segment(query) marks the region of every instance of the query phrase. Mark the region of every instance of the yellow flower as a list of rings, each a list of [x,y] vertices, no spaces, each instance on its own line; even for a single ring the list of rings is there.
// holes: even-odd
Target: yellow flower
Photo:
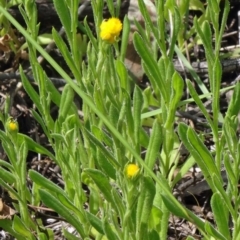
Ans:
[[[16,120],[14,120],[11,116],[7,121],[7,122],[6,126],[8,131],[11,132],[18,132],[18,124]]]
[[[126,174],[128,178],[132,178],[136,176],[138,174],[139,170],[140,170],[138,165],[134,164],[128,164],[126,168]]]
[[[101,39],[110,43],[114,43],[117,39],[119,36],[122,29],[122,25],[121,21],[117,18],[111,18],[107,20],[103,20],[103,21],[100,26],[100,31],[101,29],[100,35]]]

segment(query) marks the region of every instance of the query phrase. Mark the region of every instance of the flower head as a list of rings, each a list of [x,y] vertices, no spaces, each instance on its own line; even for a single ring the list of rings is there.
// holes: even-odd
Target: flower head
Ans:
[[[138,165],[134,164],[128,164],[126,168],[126,174],[128,178],[133,178],[138,174],[139,170],[140,170]]]
[[[6,127],[9,132],[18,132],[18,122],[11,117],[7,120]]]
[[[100,26],[100,31],[101,29],[100,36],[103,40],[108,42],[110,43],[114,43],[117,39],[119,36],[122,29],[122,25],[121,21],[117,18],[111,18],[107,20],[103,20],[103,21]]]

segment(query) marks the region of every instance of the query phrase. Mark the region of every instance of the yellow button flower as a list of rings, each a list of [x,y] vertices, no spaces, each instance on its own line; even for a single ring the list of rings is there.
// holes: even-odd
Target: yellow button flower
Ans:
[[[101,29],[100,35],[101,39],[110,43],[112,43],[116,42],[116,41],[119,36],[122,29],[122,25],[121,21],[117,18],[111,18],[107,20],[105,20],[103,21],[100,26],[100,31]]]
[[[132,178],[136,176],[138,174],[139,170],[140,170],[138,165],[134,164],[128,164],[126,168],[126,174],[128,178]]]
[[[7,120],[6,126],[8,131],[11,132],[18,132],[18,122],[11,117]]]

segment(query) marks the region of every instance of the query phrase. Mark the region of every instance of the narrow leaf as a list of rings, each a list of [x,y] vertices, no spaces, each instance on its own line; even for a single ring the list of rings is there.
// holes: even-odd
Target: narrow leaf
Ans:
[[[159,153],[160,147],[163,139],[161,125],[158,121],[157,118],[154,122],[152,132],[150,138],[149,144],[147,148],[147,154],[146,152],[145,162],[147,166],[151,169],[153,169],[154,165],[156,161],[157,154]]]
[[[176,110],[181,99],[183,92],[184,84],[183,80],[180,75],[176,72],[175,72],[172,78],[171,94],[170,105],[168,110],[168,114],[166,123],[165,124],[165,128],[169,129],[173,127],[175,116]]]
[[[73,89],[67,83],[64,88],[62,93],[60,106],[59,113],[59,119],[61,119],[60,124],[64,121],[68,114],[68,113],[70,110],[73,103],[74,93]]]
[[[138,221],[137,225],[138,239],[146,239],[145,235],[146,236],[148,228],[148,223],[150,219],[150,214],[152,209],[154,197],[156,192],[154,183],[150,177],[144,177],[143,180],[142,190],[139,198],[139,203],[137,207],[137,221]]]
[[[39,111],[42,113],[42,107],[40,102],[40,98],[36,91],[34,89],[29,81],[25,75],[23,71],[22,67],[20,67],[20,72],[23,85],[24,88],[28,94],[28,95],[34,103]]]
[[[154,84],[157,86],[159,91],[161,92],[164,99],[165,100],[167,100],[167,92],[166,87],[162,79],[161,74],[159,70],[157,62],[154,59],[152,54],[148,48],[145,44],[143,40],[138,33],[134,33],[134,45],[138,53],[144,62],[145,63],[145,67],[150,71],[148,71],[150,79],[153,80]]]
[[[114,226],[109,224],[109,222],[107,218],[106,217],[103,221],[103,228],[104,232],[107,237],[107,239],[116,240],[120,240],[116,234],[116,231],[113,231],[114,227]]]
[[[66,197],[67,197],[65,193],[62,188],[61,188],[55,184],[51,181],[44,177],[40,174],[37,172],[33,170],[29,170],[29,176],[32,181],[42,187],[47,189],[51,192],[53,193],[57,193]]]
[[[57,12],[61,22],[67,34],[69,40],[70,38],[71,40],[71,18],[68,6],[67,7],[66,1],[62,0],[53,0],[55,8]]]
[[[221,232],[219,232],[213,228],[211,224],[210,223],[206,221],[205,224],[205,231],[207,232],[208,236],[214,237],[214,239],[221,240],[227,240],[224,236],[219,233]]]
[[[230,239],[229,222],[229,217],[228,210],[224,202],[219,193],[214,193],[211,199],[211,206],[214,216],[214,220],[216,221],[218,228],[219,232],[228,239]]]
[[[12,227],[12,222],[14,221],[7,219],[1,219],[0,222],[0,227],[4,229],[7,233],[19,240],[26,240],[26,239],[23,235],[18,233],[14,231]]]
[[[117,211],[117,206],[116,206],[112,196],[111,189],[112,191],[112,186],[110,185],[109,180],[102,172],[96,169],[85,169],[84,172],[88,174],[93,180],[103,194],[105,198],[108,202],[112,204],[116,211]]]
[[[13,227],[14,231],[15,231],[19,234],[20,234],[28,239],[33,239],[33,235],[31,234],[30,229],[27,228],[22,221],[16,214],[14,217],[13,223]]]
[[[23,137],[27,144],[28,145],[28,149],[34,152],[44,154],[48,156],[57,162],[57,161],[54,155],[49,151],[45,148],[39,144],[35,142],[29,137],[25,135],[19,133],[19,136]]]
[[[197,163],[201,169],[203,174],[204,175],[206,180],[213,191],[215,190],[211,177],[212,173],[216,173],[219,177],[220,173],[218,173],[217,169],[214,163],[213,157],[211,155],[209,151],[196,134],[191,128],[189,128],[184,124],[179,124],[178,132],[179,132],[180,137],[184,144],[184,145],[192,155]]]
[[[69,211],[69,209],[59,202],[58,199],[48,192],[44,190],[40,189],[39,192],[41,199],[46,206],[54,210],[60,215],[65,218],[67,222],[68,222],[73,226],[74,226],[82,238],[87,237],[84,232],[84,230],[82,224],[84,223],[80,223],[76,217],[75,217],[74,213]]]
[[[104,231],[102,223],[99,218],[98,218],[94,215],[91,213],[87,211],[86,210],[86,215],[88,219],[88,220],[90,223],[99,233],[104,234]]]
[[[134,127],[135,143],[138,143],[139,141],[140,130],[141,124],[141,112],[143,101],[142,91],[140,89],[137,85],[135,85],[133,97],[133,117]]]
[[[214,173],[212,177],[213,178],[213,182],[216,188],[225,204],[232,216],[234,221],[236,222],[238,217],[237,214],[237,213],[234,209],[232,205],[231,200],[230,201],[229,197],[225,191],[223,187],[223,185],[219,179]]]

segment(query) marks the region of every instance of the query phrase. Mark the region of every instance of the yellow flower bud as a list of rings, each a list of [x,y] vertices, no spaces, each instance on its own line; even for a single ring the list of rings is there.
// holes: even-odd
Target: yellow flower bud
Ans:
[[[103,21],[100,26],[100,35],[101,39],[108,42],[109,43],[113,43],[117,41],[117,39],[119,36],[122,29],[122,25],[121,21],[117,18],[111,18],[107,20],[105,20]]]
[[[138,165],[134,164],[128,164],[126,168],[126,174],[128,178],[133,178],[139,173],[140,169]]]
[[[11,118],[8,119],[6,125],[6,129],[7,127],[8,132],[12,132],[12,133],[14,132],[18,132],[18,122],[11,117]]]

